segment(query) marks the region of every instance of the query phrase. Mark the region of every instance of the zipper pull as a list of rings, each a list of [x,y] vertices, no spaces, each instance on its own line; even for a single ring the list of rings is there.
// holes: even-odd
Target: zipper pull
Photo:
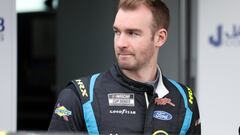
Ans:
[[[147,92],[144,92],[146,103],[147,109],[149,107],[149,103],[148,96]]]

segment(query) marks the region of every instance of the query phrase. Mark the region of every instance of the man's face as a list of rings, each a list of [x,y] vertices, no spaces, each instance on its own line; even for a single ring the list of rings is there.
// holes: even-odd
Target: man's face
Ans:
[[[137,9],[133,10],[125,10],[119,9],[118,13],[117,13],[113,27],[115,34],[114,40],[114,44],[115,54],[119,65],[121,69],[126,70],[137,70],[142,68],[146,66],[150,66],[152,64],[156,61],[156,56],[154,56],[156,52],[155,50],[157,49],[154,45],[152,32],[151,29],[153,18],[151,13],[149,9],[148,9],[144,6],[139,6]]]

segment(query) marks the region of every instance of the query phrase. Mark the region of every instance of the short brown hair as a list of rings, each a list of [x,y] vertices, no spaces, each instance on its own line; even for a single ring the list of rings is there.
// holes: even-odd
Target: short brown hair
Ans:
[[[161,1],[163,0],[119,0],[118,9],[129,10],[133,10],[137,8],[139,6],[143,4],[151,10],[153,16],[154,22],[152,26],[153,26],[153,31],[154,31],[160,28],[166,28],[164,29],[168,30],[170,19],[169,10],[167,6]]]

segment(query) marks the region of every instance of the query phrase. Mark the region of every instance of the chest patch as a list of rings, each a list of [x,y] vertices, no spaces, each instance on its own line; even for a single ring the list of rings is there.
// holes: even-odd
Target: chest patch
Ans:
[[[170,113],[163,111],[154,111],[153,116],[155,118],[161,120],[167,121],[172,119],[172,115]]]
[[[108,97],[109,106],[129,106],[133,107],[135,106],[134,99],[134,93],[110,93],[109,92]]]

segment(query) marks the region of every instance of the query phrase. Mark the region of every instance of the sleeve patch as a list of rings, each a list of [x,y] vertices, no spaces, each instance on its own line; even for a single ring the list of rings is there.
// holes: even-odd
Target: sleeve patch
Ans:
[[[88,97],[88,94],[86,89],[83,83],[80,79],[76,80],[75,80],[78,85],[79,88],[81,92],[83,97]]]
[[[66,121],[69,121],[68,117],[72,115],[72,112],[68,110],[68,109],[63,106],[62,106],[58,103],[56,108],[54,112],[56,114],[60,117],[64,117],[62,118]]]
[[[193,104],[193,94],[192,90],[188,87],[187,88],[188,92],[188,96],[189,100],[188,100],[191,105]]]

